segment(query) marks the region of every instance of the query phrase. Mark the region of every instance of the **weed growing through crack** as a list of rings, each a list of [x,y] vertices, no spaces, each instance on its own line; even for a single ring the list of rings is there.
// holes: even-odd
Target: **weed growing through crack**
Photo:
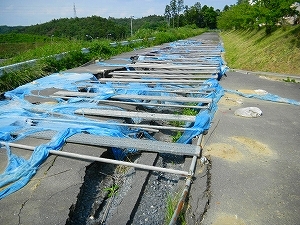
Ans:
[[[182,112],[183,116],[184,115],[196,116],[198,113],[198,111],[194,109],[190,108],[184,108]]]
[[[177,131],[175,134],[175,135],[172,136],[172,142],[176,142],[182,135],[182,132],[181,131]]]
[[[111,185],[113,186],[103,189],[108,192],[108,198],[115,196],[117,194],[119,187],[119,185],[115,184]]]
[[[296,83],[295,79],[291,79],[290,77],[287,77],[287,79],[283,79],[284,82],[289,82]]]
[[[178,193],[174,193],[176,194],[169,194],[167,197],[166,213],[165,216],[165,223],[163,224],[169,224],[175,211],[180,198],[180,194]],[[184,216],[184,212],[180,212],[180,213],[177,220],[180,223],[178,224],[186,225],[185,217]]]
[[[179,115],[179,114],[191,116],[196,116],[198,113],[198,111],[194,109],[190,108],[185,108],[179,113],[180,112],[175,112],[175,114]],[[185,125],[186,124],[182,121],[170,121],[170,124],[173,126],[177,127],[181,127]],[[176,142],[182,135],[183,133],[181,131],[177,131],[172,137],[172,142]]]

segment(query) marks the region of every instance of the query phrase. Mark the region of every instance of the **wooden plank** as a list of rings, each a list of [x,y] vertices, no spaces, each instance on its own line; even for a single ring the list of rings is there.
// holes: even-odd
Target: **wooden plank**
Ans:
[[[112,99],[132,99],[147,100],[151,101],[152,100],[174,102],[193,103],[191,102],[200,103],[211,103],[213,99],[209,98],[198,98],[188,97],[168,96],[158,96],[138,95],[129,95],[123,94],[125,95],[115,95],[109,98]],[[81,97],[95,97],[99,94],[97,93],[78,92],[62,91],[58,91],[53,94],[53,95],[58,96],[62,96]]]
[[[152,78],[169,79],[192,79],[190,80],[199,79],[205,79],[215,78],[215,79],[219,76],[215,75],[203,75],[199,76],[195,75],[187,76],[189,75],[180,75],[182,76],[177,75],[173,75],[169,74],[170,75],[158,74],[142,74],[129,73],[125,74],[115,74],[114,73],[113,78],[122,78],[126,77],[133,78]]]
[[[120,74],[135,73],[139,73],[144,74],[142,73],[155,74],[185,74],[210,75],[218,73],[219,71],[218,69],[215,69],[211,70],[142,70],[124,71],[110,72],[109,74],[113,75],[116,74]]]
[[[213,99],[209,98],[199,98],[187,97],[169,96],[156,96],[138,95],[117,95],[112,97],[114,98],[112,99],[131,99],[150,100],[155,100],[172,102],[176,102],[193,103],[191,102],[198,103],[211,103]]]
[[[219,64],[218,62],[220,61],[212,59],[208,59],[205,57],[192,57],[194,58],[188,57],[180,57],[174,58],[166,56],[161,54],[161,55],[150,56],[148,55],[143,55],[142,58],[147,60],[148,59],[153,59],[154,62],[155,60],[154,58],[156,58],[156,60],[160,60],[159,58],[167,58],[166,61],[176,62],[177,61],[195,62],[210,62],[214,63]],[[162,59],[161,61],[163,61]]]
[[[182,84],[197,84],[202,83],[205,81],[203,80],[190,80],[176,79],[178,80],[172,79],[135,79],[117,78],[119,79],[111,78],[100,78],[99,81],[103,83],[103,82],[120,83],[135,83],[135,82],[147,84],[151,84],[155,83],[157,84],[161,83]]]
[[[140,118],[150,120],[158,120],[177,121],[194,122],[196,117],[194,116],[181,115],[169,114],[154,113],[136,112],[122,111],[103,109],[82,108],[75,110],[76,115],[77,114],[89,115],[98,116],[112,117],[125,118]]]
[[[105,103],[112,104],[116,104],[133,105],[137,105],[152,106],[156,106],[161,108],[165,107],[166,108],[186,108],[201,109],[205,109],[209,108],[209,104],[201,106],[197,105],[190,105],[172,104],[168,104],[164,103],[160,104],[161,103],[143,102],[133,102],[127,101],[109,100],[95,100],[99,103],[107,104]],[[69,99],[73,97],[59,96],[53,96],[51,97],[60,98]]]
[[[214,66],[209,65],[205,66],[201,66],[183,65],[179,65],[169,64],[171,65],[166,64],[162,64],[146,63],[136,63],[134,64],[129,64],[125,65],[128,67],[137,68],[157,68],[174,69],[178,69],[195,70],[200,70],[204,69],[209,70],[216,70],[216,67]]]
[[[170,88],[166,87],[167,88],[149,88],[145,89],[145,91],[150,92],[163,92],[168,93],[187,94],[207,94],[215,90],[216,89],[209,89],[201,90],[201,87],[193,88],[184,88],[174,89],[174,87]],[[115,90],[121,89],[140,90],[139,88],[133,88],[132,86],[126,85],[117,85],[119,86],[114,85],[111,87]],[[92,85],[88,85],[84,86],[77,86],[78,90],[90,88],[98,88],[97,86],[95,87]],[[53,95],[52,96],[53,98]]]
[[[197,57],[220,57],[220,56],[222,52],[218,53],[210,52],[203,52],[191,51],[193,52],[185,51],[181,51],[177,50],[179,51],[171,51],[173,52],[165,51],[160,51],[160,54],[170,54],[170,53],[174,55],[187,56],[195,55]]]
[[[138,60],[138,62],[145,63],[149,63],[166,64],[171,64],[171,63],[175,65],[185,65],[202,66],[219,66],[219,62],[200,61],[191,61],[173,60],[155,60],[145,59],[143,60]]]
[[[202,89],[204,88],[204,84],[203,86],[194,87],[184,87],[186,88],[180,87],[181,88],[177,87],[171,86],[167,84],[161,89],[156,87],[155,89],[153,88],[149,88],[145,90],[148,92],[158,92],[177,93],[181,93],[200,94],[207,94],[214,91],[216,90],[213,88],[208,88]],[[132,89],[132,87],[127,85],[113,85],[112,87],[115,89]]]
[[[77,123],[82,125],[86,124],[91,125],[89,124],[102,125],[109,125],[116,126],[131,127],[138,128],[151,131],[152,132],[157,132],[161,130],[185,131],[194,131],[197,129],[195,128],[180,127],[168,126],[157,125],[143,124],[145,123],[139,124],[131,124],[119,122],[110,122],[102,120],[97,120],[93,119],[86,121],[88,120],[78,120],[74,121],[73,119],[62,119],[57,116],[63,117],[65,115],[56,113],[58,115],[54,115],[58,117],[54,117],[49,118],[31,117],[26,117],[26,119],[29,119],[34,122],[38,123],[39,121],[50,122],[55,122],[68,123],[72,124]],[[37,111],[33,110],[32,112],[41,113],[47,113],[47,110],[39,109],[35,110]],[[22,133],[22,132],[18,133],[13,133],[13,135],[18,135]]]
[[[199,156],[201,150],[199,146],[189,144],[173,143],[158,141],[142,139],[122,138],[118,137],[102,136],[80,133],[70,136],[66,141],[68,143],[72,143],[90,145],[95,146],[110,147],[114,147],[124,149],[133,148],[142,151],[162,153],[167,153],[179,155],[195,156]],[[54,136],[57,132],[49,131],[44,131],[33,134],[31,134],[30,137],[38,138],[47,140]]]

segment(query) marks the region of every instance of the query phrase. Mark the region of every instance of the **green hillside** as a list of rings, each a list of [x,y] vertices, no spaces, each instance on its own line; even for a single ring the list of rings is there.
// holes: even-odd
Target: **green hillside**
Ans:
[[[300,60],[300,25],[295,26],[287,26],[279,28],[270,35],[265,35],[265,30],[254,30],[250,31],[244,30],[236,30],[221,32],[221,36],[225,45],[226,53],[225,55],[228,66],[233,69],[240,69],[252,71],[258,71],[271,72],[295,75],[300,75],[300,68],[299,64]]]

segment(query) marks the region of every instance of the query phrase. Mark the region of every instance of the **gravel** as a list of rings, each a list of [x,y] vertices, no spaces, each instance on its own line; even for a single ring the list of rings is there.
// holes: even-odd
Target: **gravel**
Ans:
[[[118,171],[117,166],[94,162],[86,168],[86,173],[82,187],[76,204],[70,207],[70,211],[69,218],[66,224],[70,225],[77,224],[85,224],[89,225],[102,224],[111,224],[110,221],[118,212],[121,204],[124,198],[129,192],[134,182],[135,176],[135,168],[127,168],[126,173]],[[174,198],[179,192],[182,178],[177,175],[153,171],[149,173],[145,180],[140,181],[145,183],[143,189],[135,204],[134,209],[131,213],[130,220],[121,222],[121,224],[164,224],[167,211],[167,201],[168,197]],[[184,162],[184,157],[168,154],[160,154],[157,159],[156,166],[181,170]],[[107,189],[116,184],[119,188],[117,194],[112,197],[108,197],[108,193]],[[112,155],[106,155],[107,158]]]

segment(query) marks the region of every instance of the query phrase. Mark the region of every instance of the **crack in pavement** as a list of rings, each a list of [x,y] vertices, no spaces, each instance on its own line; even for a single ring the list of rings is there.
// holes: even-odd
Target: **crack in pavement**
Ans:
[[[30,195],[30,198],[29,198],[21,204],[21,208],[19,209],[18,218],[18,225],[22,224],[21,223],[21,216],[22,210],[23,208],[30,199],[31,197]]]
[[[212,161],[210,157],[208,155],[207,157],[207,161],[208,161],[207,165],[207,169],[206,174],[207,174],[206,189],[204,192],[203,197],[207,197],[207,201],[204,208],[203,212],[200,216],[198,221],[195,222],[198,222],[199,220],[200,224],[201,224],[210,206],[211,199],[212,195],[211,186],[211,179],[212,175],[211,173],[212,165]]]
[[[64,189],[60,190],[56,192],[49,196],[51,197],[47,198],[46,202],[47,201],[50,200],[52,197],[59,193],[61,193],[69,189],[78,185],[82,185],[82,183],[78,183],[71,185]]]
[[[58,156],[55,156],[53,160],[49,162],[51,163],[45,171],[42,177],[40,178],[32,179],[31,181],[37,180],[37,182],[33,187],[32,189],[31,187],[31,191],[32,191],[28,199],[26,200],[22,203],[18,213],[18,224],[20,225],[21,223],[21,216],[23,209],[27,203],[32,197],[33,196],[33,192],[38,188],[39,185],[40,187],[41,180],[45,178],[47,174],[48,171],[53,167],[56,160]]]
[[[191,186],[197,185],[198,187],[199,188],[203,190],[202,192],[202,196],[198,195],[198,190],[194,189],[191,193],[190,199],[192,197],[191,201],[190,206],[186,214],[187,224],[198,224],[202,225],[202,222],[210,206],[212,194],[211,187],[211,179],[212,175],[211,173],[212,165],[212,161],[210,157],[211,156],[206,156],[206,162],[201,166],[206,166],[206,169],[205,174],[199,177],[196,177],[196,181],[198,179],[197,183]],[[206,175],[206,181],[201,182],[199,179],[201,179],[205,177]],[[195,196],[194,200],[192,200],[194,195]],[[187,201],[190,202],[190,200]]]

